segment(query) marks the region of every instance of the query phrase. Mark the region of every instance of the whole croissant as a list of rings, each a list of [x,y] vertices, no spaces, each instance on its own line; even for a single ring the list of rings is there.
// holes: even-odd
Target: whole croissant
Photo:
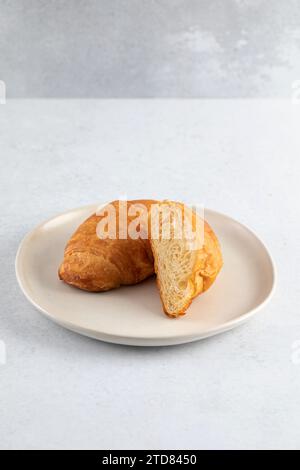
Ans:
[[[94,214],[81,224],[69,241],[65,249],[64,258],[59,270],[59,278],[68,284],[84,290],[93,292],[106,291],[124,285],[136,284],[156,273],[157,281],[164,310],[166,314],[172,317],[183,315],[194,298],[208,289],[215,280],[223,264],[221,250],[217,237],[209,225],[201,219],[204,233],[196,232],[196,238],[203,236],[202,244],[196,249],[191,249],[189,240],[183,237],[179,240],[175,237],[167,240],[151,238],[151,217],[147,218],[146,226],[139,226],[141,237],[134,239],[128,235],[128,228],[136,216],[134,207],[142,206],[149,215],[153,203],[157,207],[167,206],[171,209],[183,209],[187,207],[182,204],[169,201],[134,200],[127,201],[126,222],[122,219],[119,209],[119,201],[115,201],[109,204],[114,208],[116,219],[116,234],[120,235],[120,229],[126,227],[125,237],[107,238],[99,238],[97,229],[108,206],[103,208],[100,215]],[[189,210],[191,215],[193,227],[200,218],[194,211]],[[159,219],[157,228],[160,234],[163,229],[163,222]],[[175,217],[173,221],[175,226],[177,222]],[[133,208],[132,216],[128,215]]]

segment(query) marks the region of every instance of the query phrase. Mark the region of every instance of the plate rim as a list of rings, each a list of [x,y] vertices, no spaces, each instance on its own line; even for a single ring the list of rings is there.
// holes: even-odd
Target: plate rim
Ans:
[[[206,207],[204,209],[204,213],[208,212],[226,219],[237,224],[250,233],[260,244],[264,250],[268,258],[270,264],[272,277],[272,285],[267,295],[261,303],[254,308],[244,313],[238,317],[221,324],[213,327],[207,330],[202,334],[195,332],[195,335],[188,334],[184,335],[172,334],[168,336],[144,336],[113,334],[94,330],[81,326],[77,325],[71,321],[61,320],[50,313],[32,298],[27,291],[22,275],[21,269],[22,261],[22,253],[28,241],[34,233],[50,222],[57,218],[62,217],[70,213],[86,211],[90,209],[95,210],[100,204],[89,204],[82,206],[73,208],[57,214],[43,221],[28,232],[22,239],[17,250],[15,260],[15,271],[18,284],[25,298],[41,313],[47,318],[59,325],[78,334],[106,342],[117,344],[140,346],[164,346],[188,343],[223,333],[241,325],[247,321],[256,314],[268,304],[273,296],[276,289],[278,276],[275,261],[264,241],[251,229],[245,224],[222,212]]]

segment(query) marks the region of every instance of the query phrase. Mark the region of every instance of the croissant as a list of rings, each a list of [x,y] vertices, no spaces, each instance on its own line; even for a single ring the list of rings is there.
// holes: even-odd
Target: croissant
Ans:
[[[171,232],[167,238],[162,236],[164,225],[164,218],[156,219],[156,227],[152,227],[152,235],[157,232],[157,236],[151,238],[151,245],[154,258],[155,272],[157,276],[157,282],[164,311],[169,317],[177,317],[184,314],[194,298],[208,289],[216,278],[223,264],[220,246],[217,238],[210,226],[193,211],[180,203],[164,201],[156,204],[157,210],[161,212],[165,208],[170,221]],[[189,237],[189,232],[185,233],[183,228],[185,220],[190,223],[190,233],[194,237]]]
[[[149,240],[145,238],[132,239],[128,237],[123,239],[100,239],[97,233],[97,227],[105,212],[105,207],[100,215],[94,214],[82,223],[70,239],[65,249],[63,261],[59,269],[59,278],[68,284],[87,291],[95,292],[106,291],[124,285],[129,285],[138,283],[150,276],[154,273],[153,257]],[[116,233],[121,230],[123,225],[128,226],[135,216],[127,216],[127,225],[119,218],[119,201],[115,201],[109,204],[115,208],[117,224]],[[146,200],[127,201],[127,208],[130,209],[131,205],[142,205],[147,208],[154,201]]]
[[[136,284],[155,273],[164,311],[169,317],[176,317],[184,314],[194,298],[209,288],[216,278],[223,264],[220,246],[216,236],[210,226],[193,211],[180,203],[168,201],[135,200],[127,202],[127,210],[124,217],[120,211],[120,201],[115,201],[104,207],[100,213],[94,214],[81,224],[69,241],[65,249],[63,261],[59,269],[59,278],[69,284],[84,290],[96,292],[109,290],[124,285]],[[114,209],[116,223],[111,237],[99,237],[98,229],[109,207]],[[182,236],[178,237],[178,229],[182,221],[182,212],[190,222],[193,240],[182,231]],[[168,208],[170,230],[168,238],[163,236],[167,223],[164,217],[152,217],[154,207],[159,213]],[[133,237],[129,231],[133,223],[138,235]],[[144,217],[137,219],[136,208],[140,208],[140,212]]]

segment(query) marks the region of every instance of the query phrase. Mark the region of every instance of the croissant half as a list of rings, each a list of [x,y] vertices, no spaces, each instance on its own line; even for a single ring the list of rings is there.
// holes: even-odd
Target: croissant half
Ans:
[[[164,311],[168,316],[173,317],[183,315],[195,297],[208,289],[216,278],[222,266],[222,256],[220,246],[216,236],[207,222],[199,223],[199,216],[182,204],[168,201],[139,200],[127,201],[126,222],[122,217],[119,210],[119,201],[114,201],[109,205],[114,207],[116,218],[116,238],[99,238],[97,228],[103,218],[106,208],[101,211],[101,215],[94,214],[81,224],[69,241],[65,249],[64,258],[59,270],[59,278],[68,284],[87,291],[95,292],[106,291],[124,285],[136,284],[156,273],[159,290]],[[177,222],[176,213],[177,208],[189,215],[195,235],[195,241],[199,242],[196,249],[186,237],[176,238],[175,231]],[[153,205],[159,210],[167,206],[173,215],[171,235],[166,239],[161,237],[164,221],[160,217],[153,222],[150,216]],[[142,236],[135,239],[128,236],[128,228],[137,215],[134,210],[130,216],[130,209],[141,206],[147,211],[148,217],[145,226],[138,227]],[[127,237],[120,238],[124,223]],[[153,233],[152,229],[156,229],[157,237],[150,237]]]
[[[106,291],[124,285],[129,285],[138,283],[150,276],[154,273],[153,257],[149,240],[141,238],[134,240],[128,237],[127,239],[100,239],[97,233],[97,227],[103,216],[94,214],[83,222],[72,236],[65,249],[64,258],[59,270],[59,278],[68,284],[87,291],[95,292]],[[115,201],[110,204],[115,208],[117,224],[116,230],[118,234],[121,223],[119,216],[119,201]],[[144,200],[136,200],[134,201],[127,201],[127,207],[129,211],[131,205],[143,204],[147,209],[152,201]],[[128,217],[127,224],[128,225],[133,217]],[[105,207],[102,212],[105,213]]]
[[[184,314],[194,298],[208,289],[216,278],[223,264],[220,246],[216,236],[210,226],[193,211],[180,203],[170,202],[161,202],[158,206],[167,207],[169,215],[172,219],[172,231],[173,235],[166,239],[161,236],[163,229],[163,219],[157,220],[159,237],[151,238],[151,244],[154,260],[158,286],[164,311],[169,317],[177,317]],[[190,222],[194,236],[192,240],[182,229],[183,224],[182,215]],[[181,236],[176,238],[176,226],[179,225]]]

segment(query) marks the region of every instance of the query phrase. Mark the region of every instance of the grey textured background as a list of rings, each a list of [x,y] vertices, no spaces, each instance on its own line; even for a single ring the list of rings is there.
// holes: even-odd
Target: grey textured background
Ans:
[[[300,77],[300,2],[296,0],[75,0],[0,0],[0,79],[6,81],[8,97],[269,97],[290,97],[292,82]]]

